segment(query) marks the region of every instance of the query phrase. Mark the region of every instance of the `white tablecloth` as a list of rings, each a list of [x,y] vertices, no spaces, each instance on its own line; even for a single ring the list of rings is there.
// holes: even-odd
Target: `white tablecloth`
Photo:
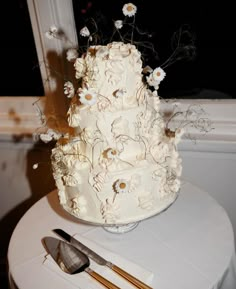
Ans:
[[[121,234],[115,234],[107,232],[101,227],[84,224],[68,214],[60,207],[56,190],[44,197],[28,210],[19,222],[14,231],[8,248],[9,277],[12,288],[27,289],[43,289],[48,288],[53,289],[80,288],[68,283],[47,270],[42,264],[45,257],[45,250],[41,240],[46,236],[58,237],[51,231],[56,228],[61,228],[73,235],[77,233],[100,244],[105,248],[152,272],[154,276],[151,286],[156,289],[236,289],[236,265],[233,230],[226,212],[211,196],[194,186],[186,182],[182,186],[179,196],[174,204],[166,211],[149,219],[141,221],[135,229],[127,233]]]

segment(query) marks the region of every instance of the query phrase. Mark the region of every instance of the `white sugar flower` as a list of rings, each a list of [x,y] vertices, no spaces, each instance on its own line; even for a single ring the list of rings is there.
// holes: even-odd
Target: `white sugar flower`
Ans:
[[[162,68],[161,67],[157,67],[157,68],[153,70],[153,71],[150,75],[146,77],[147,83],[151,86],[152,86],[157,90],[158,90],[160,82],[165,78],[166,74]]]
[[[78,52],[77,49],[73,48],[69,49],[68,49],[66,53],[66,57],[69,62],[74,62],[78,56]]]
[[[114,24],[117,29],[121,29],[123,26],[123,21],[121,20],[116,20],[114,23]]]
[[[94,89],[88,88],[89,89],[84,88],[86,89],[81,89],[78,94],[80,98],[80,102],[83,104],[92,106],[93,105],[96,103],[97,99],[97,94]]]
[[[48,39],[52,39],[57,37],[58,29],[57,27],[53,25],[54,26],[52,26],[48,29],[50,30],[45,33],[45,34]]]
[[[90,32],[88,28],[86,26],[84,27],[80,30],[80,35],[84,37],[89,37],[90,36]]]
[[[122,10],[124,15],[130,17],[134,16],[135,15],[137,11],[137,7],[133,4],[132,3],[128,3],[124,5]]]
[[[38,163],[35,163],[33,166],[33,168],[34,170],[38,168]]]
[[[53,137],[52,139],[52,136],[46,133],[44,134],[40,134],[40,138],[44,143],[48,143],[48,142],[52,141]]]
[[[150,75],[146,77],[147,82],[149,86],[153,86],[156,90],[158,90],[160,82],[159,81],[154,79],[153,76],[153,74],[150,74]]]
[[[160,67],[156,67],[158,68],[154,69],[153,73],[152,71],[153,78],[155,81],[159,81],[160,82],[165,78],[166,74],[162,68]]]
[[[76,71],[76,75],[74,76],[78,79],[79,79],[85,75],[86,69],[86,64],[84,58],[77,58],[74,64],[75,69]]]
[[[47,134],[53,138],[51,139],[58,140],[62,135],[62,134],[52,129],[48,129]]]
[[[115,182],[114,186],[116,193],[127,193],[129,188],[129,186],[128,182],[124,179],[119,179]]]
[[[72,98],[73,97],[75,92],[73,84],[69,81],[67,81],[66,83],[65,81],[64,88],[64,94],[67,95],[68,98]]]

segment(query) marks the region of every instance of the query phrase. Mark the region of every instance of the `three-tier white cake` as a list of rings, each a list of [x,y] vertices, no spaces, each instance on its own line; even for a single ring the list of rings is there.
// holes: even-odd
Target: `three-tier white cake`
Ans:
[[[143,69],[142,65],[141,54],[134,45],[121,42],[113,42],[106,45],[91,46],[85,54],[75,60],[75,75],[78,80],[79,88],[76,95],[72,98],[68,112],[68,122],[72,131],[58,140],[56,146],[52,151],[52,161],[53,173],[58,191],[60,203],[67,212],[82,220],[103,225],[113,224],[118,225],[136,222],[154,215],[162,211],[172,204],[176,198],[180,188],[181,162],[176,146],[180,138],[181,131],[172,131],[168,129],[160,112],[160,102],[157,90],[160,82],[166,74],[160,67],[155,69],[146,77],[142,73]]]

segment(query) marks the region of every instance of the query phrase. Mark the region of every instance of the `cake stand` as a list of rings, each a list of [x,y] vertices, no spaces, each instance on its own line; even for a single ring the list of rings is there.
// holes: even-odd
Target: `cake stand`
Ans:
[[[154,211],[149,215],[142,218],[138,218],[129,223],[108,223],[110,224],[98,222],[92,222],[94,221],[84,219],[72,214],[69,212],[64,208],[67,213],[71,216],[83,223],[90,225],[99,226],[103,228],[106,231],[111,233],[120,234],[126,233],[131,231],[135,229],[141,221],[158,215],[162,213],[172,206],[172,204],[174,204],[177,199],[179,195],[178,191],[175,196],[167,206],[162,209],[158,211]]]
[[[140,221],[135,222],[126,224],[117,225],[119,224],[112,225],[114,224],[110,225],[107,225],[103,226],[103,229],[108,232],[113,233],[117,233],[117,234],[129,232],[136,228],[138,225]]]

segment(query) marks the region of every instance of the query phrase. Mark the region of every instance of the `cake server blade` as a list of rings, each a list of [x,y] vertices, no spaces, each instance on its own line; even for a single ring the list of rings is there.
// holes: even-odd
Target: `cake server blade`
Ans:
[[[108,289],[122,289],[90,268],[90,261],[87,255],[82,252],[70,243],[51,237],[45,237],[43,240],[48,253],[49,253],[60,268],[64,272],[73,275],[81,272],[85,272],[89,274],[93,278]]]
[[[75,238],[64,231],[65,230],[59,229],[54,229],[53,231],[58,235],[78,249],[80,250],[84,253],[90,258],[100,265],[109,267],[112,270],[118,274],[129,282],[135,286],[140,289],[152,289],[152,288],[143,282],[121,268],[109,261],[108,261],[95,252],[94,251],[83,244]]]

